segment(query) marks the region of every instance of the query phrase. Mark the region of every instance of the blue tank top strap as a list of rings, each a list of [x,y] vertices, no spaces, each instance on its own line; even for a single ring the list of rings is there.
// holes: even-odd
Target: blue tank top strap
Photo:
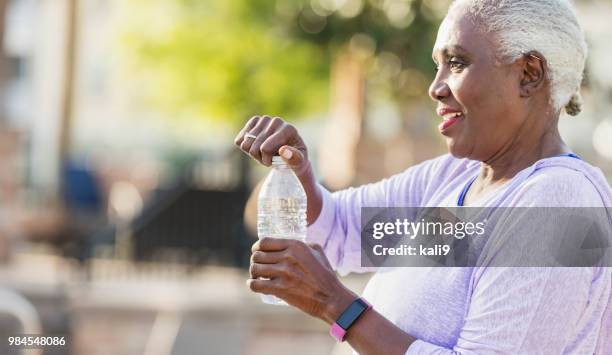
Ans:
[[[555,156],[556,157],[569,157],[581,160],[583,159],[579,156],[573,153],[566,153],[568,154],[563,154]]]
[[[475,176],[468,182],[461,192],[459,196],[457,204],[459,205],[457,206],[463,206],[464,204],[464,200],[468,190],[475,180],[476,180],[477,176]]]

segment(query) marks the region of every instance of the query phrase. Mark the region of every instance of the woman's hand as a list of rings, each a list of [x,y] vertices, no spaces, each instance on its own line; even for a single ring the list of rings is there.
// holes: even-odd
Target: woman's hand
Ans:
[[[301,310],[310,315],[323,320],[329,324],[333,323],[346,308],[357,296],[340,282],[330,265],[321,247],[317,244],[308,245],[301,241],[288,239],[264,238],[255,243],[252,248],[250,271],[251,279],[247,280],[247,284],[252,291],[260,293],[274,295],[284,300],[289,304]]]
[[[298,176],[302,175],[311,171],[306,147],[296,128],[279,117],[273,117],[265,116],[255,116],[250,119],[236,137],[234,143],[244,152],[265,166],[271,166],[273,155],[281,155],[287,162]]]
[[[234,143],[244,152],[265,166],[271,166],[273,155],[280,155],[295,173],[303,187],[307,196],[307,221],[310,226],[319,216],[322,206],[322,195],[308,159],[307,149],[296,128],[278,117],[272,118],[268,116],[253,116],[246,124],[236,137]]]

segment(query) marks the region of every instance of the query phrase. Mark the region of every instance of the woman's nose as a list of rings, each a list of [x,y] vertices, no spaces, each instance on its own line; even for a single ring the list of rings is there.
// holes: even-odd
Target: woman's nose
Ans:
[[[445,81],[441,80],[437,77],[436,77],[432,83],[429,88],[429,94],[431,98],[435,101],[440,101],[449,96],[450,92],[450,90],[448,86]]]

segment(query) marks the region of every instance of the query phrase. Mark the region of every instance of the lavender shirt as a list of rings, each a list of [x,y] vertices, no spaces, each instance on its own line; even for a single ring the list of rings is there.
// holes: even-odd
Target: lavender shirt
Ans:
[[[308,240],[323,246],[332,266],[340,273],[376,271],[364,291],[364,297],[373,304],[375,309],[407,333],[419,339],[409,347],[406,354],[488,354],[492,353],[523,354],[612,354],[612,268],[488,268],[484,267],[458,268],[397,268],[365,269],[360,266],[360,207],[457,206],[458,197],[465,186],[479,172],[480,162],[454,158],[448,154],[412,167],[402,173],[376,183],[332,193],[323,190],[323,206],[320,216],[308,229]],[[475,202],[470,206],[503,207],[612,207],[612,191],[600,170],[583,161],[568,157],[554,157],[541,160],[520,172],[509,182],[493,193]]]

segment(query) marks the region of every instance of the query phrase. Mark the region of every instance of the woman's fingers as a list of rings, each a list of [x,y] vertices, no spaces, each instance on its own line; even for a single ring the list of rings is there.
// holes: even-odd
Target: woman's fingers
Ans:
[[[266,278],[271,279],[279,277],[282,273],[282,267],[276,264],[266,264],[252,263],[249,269],[250,277],[254,279],[261,278]]]
[[[287,143],[291,137],[288,136],[287,125],[283,123],[281,127],[277,129],[275,133],[271,135],[261,144],[260,149],[261,157],[261,161],[264,165],[269,166],[271,165],[273,156],[278,155],[279,148]]]
[[[248,121],[241,131],[239,132],[235,138],[234,143],[236,146],[240,147],[244,139],[245,134],[252,128],[256,125],[260,118],[259,116],[252,116]]]
[[[264,165],[271,165],[271,157],[269,157],[270,164],[265,164],[266,162],[263,158],[264,154],[269,154],[269,152],[261,149],[264,143],[271,140],[272,138],[282,126],[284,123],[281,118],[275,117],[269,123],[265,129],[258,134],[256,139],[253,142],[248,152],[250,156],[260,162],[264,163]],[[268,158],[266,155],[266,160]]]
[[[243,151],[264,165],[271,166],[273,156],[280,154],[279,148],[286,146],[290,149],[288,153],[292,156],[286,159],[295,171],[297,167],[302,167],[307,160],[306,148],[296,128],[292,125],[287,123],[280,117],[260,116],[253,116],[235,138],[234,143]]]
[[[246,285],[254,292],[265,294],[273,294],[277,288],[277,284],[276,280],[272,279],[267,280],[263,279],[247,279]]]
[[[283,260],[284,256],[284,252],[281,251],[275,252],[254,251],[251,256],[251,263],[268,264],[274,264],[278,263]]]
[[[245,131],[243,140],[240,145],[240,149],[246,153],[249,154],[252,145],[257,138],[267,127],[272,119],[268,116],[262,116],[255,125],[255,126],[247,131]]]
[[[305,158],[303,152],[296,148],[288,145],[285,145],[279,148],[279,154],[283,159],[294,171],[298,170],[304,166]]]
[[[252,252],[259,251],[269,252],[276,251],[281,251],[286,249],[290,246],[295,243],[299,243],[299,241],[291,239],[277,238],[267,237],[263,237],[254,243],[251,250]]]

